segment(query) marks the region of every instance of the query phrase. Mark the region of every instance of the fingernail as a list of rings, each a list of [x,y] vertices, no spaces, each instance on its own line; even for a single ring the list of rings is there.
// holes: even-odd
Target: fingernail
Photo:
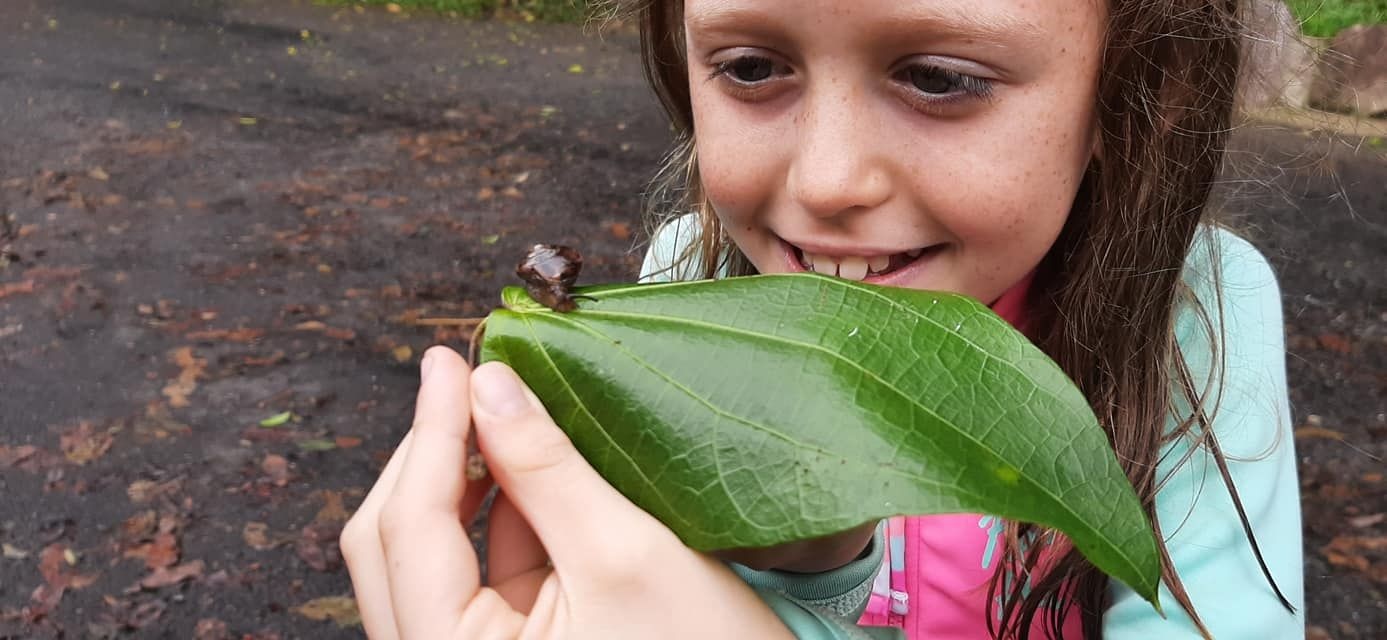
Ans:
[[[421,361],[420,367],[421,383],[427,380],[430,371],[434,364],[432,356],[430,352],[426,352]]]
[[[519,415],[530,409],[530,402],[514,373],[499,367],[482,370],[482,375],[473,377],[473,389],[480,408],[493,416],[504,417]]]

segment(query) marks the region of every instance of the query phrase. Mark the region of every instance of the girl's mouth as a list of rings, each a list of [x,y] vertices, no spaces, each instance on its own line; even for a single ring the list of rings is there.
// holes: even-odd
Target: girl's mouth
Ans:
[[[791,271],[811,271],[840,278],[874,284],[890,285],[909,279],[946,245],[938,244],[890,254],[867,256],[836,256],[812,253],[782,240],[786,252],[786,260]]]

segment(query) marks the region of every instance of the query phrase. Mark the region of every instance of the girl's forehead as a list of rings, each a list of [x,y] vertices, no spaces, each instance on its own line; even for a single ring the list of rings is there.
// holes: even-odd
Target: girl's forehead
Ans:
[[[1100,29],[1105,16],[1105,3],[1101,0],[684,0],[684,16],[687,29],[694,33],[750,30],[772,28],[804,28],[869,30],[883,34],[920,35],[948,34],[954,39],[992,41],[1005,44],[1014,41],[1031,41],[1075,36],[1078,30]]]

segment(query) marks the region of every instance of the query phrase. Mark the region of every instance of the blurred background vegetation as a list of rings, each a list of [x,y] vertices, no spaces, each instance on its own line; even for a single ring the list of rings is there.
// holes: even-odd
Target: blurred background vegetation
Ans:
[[[402,9],[426,9],[472,17],[489,16],[498,12],[510,13],[529,19],[550,22],[577,22],[584,18],[589,2],[585,0],[324,0],[323,4],[358,4],[372,6],[387,6],[394,5]]]
[[[1344,28],[1358,24],[1376,24],[1387,23],[1387,0],[1287,0],[1289,7],[1301,22],[1303,30],[1306,35],[1317,37],[1331,37]]]
[[[511,13],[530,19],[552,22],[574,22],[583,19],[589,0],[323,0],[327,4],[357,4],[381,6],[395,5],[402,9],[428,9],[471,17],[487,16],[499,12]],[[1306,35],[1317,37],[1330,37],[1346,27],[1358,24],[1376,24],[1387,23],[1387,0],[1287,0],[1288,5],[1301,23]]]

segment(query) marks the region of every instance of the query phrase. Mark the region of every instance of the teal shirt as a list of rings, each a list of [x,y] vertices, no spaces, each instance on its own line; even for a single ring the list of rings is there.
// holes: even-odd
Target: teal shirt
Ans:
[[[1209,315],[1222,346],[1223,376],[1214,376],[1212,341],[1194,308],[1180,308],[1175,321],[1176,339],[1197,383],[1210,382],[1206,405],[1234,482],[1269,569],[1284,594],[1297,609],[1294,615],[1284,609],[1263,577],[1211,454],[1200,448],[1181,466],[1191,446],[1185,439],[1172,443],[1162,455],[1157,477],[1164,479],[1156,498],[1157,517],[1179,577],[1203,622],[1216,640],[1304,639],[1304,608],[1299,497],[1286,377],[1280,291],[1270,266],[1255,248],[1229,231],[1210,227],[1201,231],[1186,262],[1182,276]],[[854,624],[865,607],[872,579],[882,562],[880,530],[866,556],[840,569],[820,574],[797,574],[732,567],[802,640],[836,640],[901,637],[899,630],[859,627]],[[1115,640],[1177,639],[1202,637],[1164,585],[1159,596],[1168,617],[1164,618],[1128,587],[1112,580],[1109,590],[1110,606],[1103,616],[1103,638]],[[678,268],[675,258],[699,236],[694,217],[683,215],[659,229],[641,269],[641,281],[671,281],[697,278],[692,268]]]

